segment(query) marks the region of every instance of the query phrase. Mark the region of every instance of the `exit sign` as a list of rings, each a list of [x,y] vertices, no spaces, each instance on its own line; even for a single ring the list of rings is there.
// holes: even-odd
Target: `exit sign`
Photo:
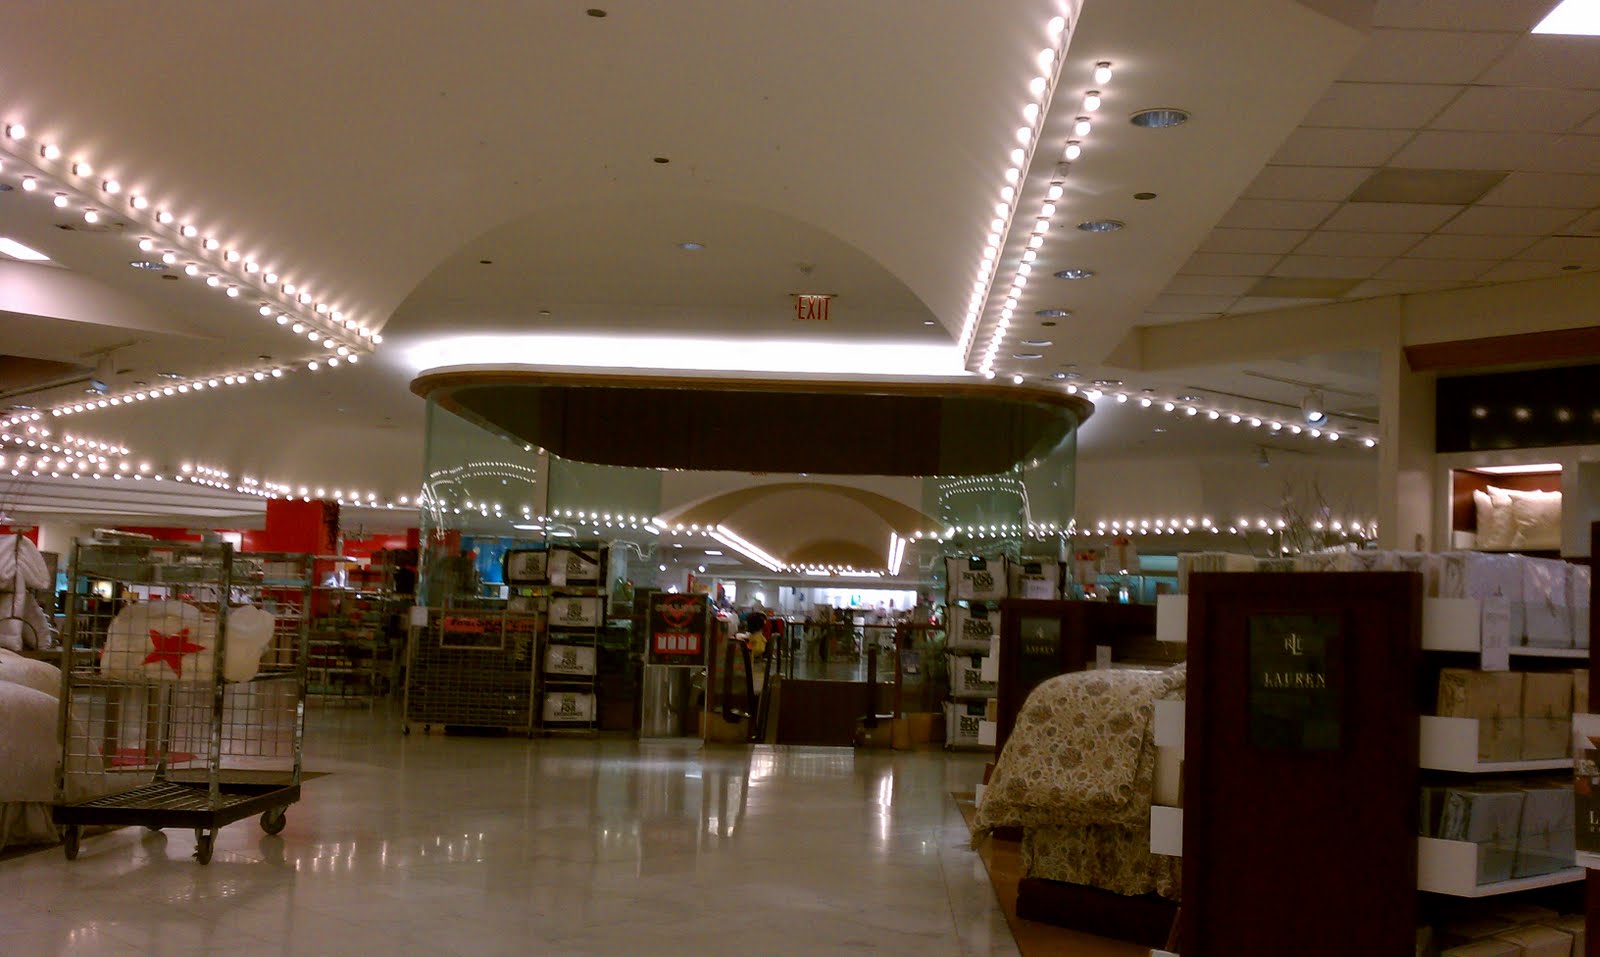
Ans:
[[[822,295],[796,294],[795,299],[795,321],[828,321],[830,317],[830,306],[833,295]]]

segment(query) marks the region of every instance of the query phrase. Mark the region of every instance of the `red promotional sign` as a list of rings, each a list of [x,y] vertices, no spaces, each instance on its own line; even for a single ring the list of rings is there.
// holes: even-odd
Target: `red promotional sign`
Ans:
[[[709,604],[707,598],[701,595],[671,594],[658,593],[651,596],[649,620],[650,624],[650,648],[649,659],[652,664],[687,665],[703,663],[705,659],[705,638],[709,623]]]

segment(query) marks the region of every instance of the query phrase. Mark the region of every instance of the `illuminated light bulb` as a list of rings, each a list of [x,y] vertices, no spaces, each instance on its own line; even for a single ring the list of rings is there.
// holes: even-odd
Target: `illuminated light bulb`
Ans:
[[[1368,448],[1372,448],[1376,446],[1377,442],[1374,438],[1367,438],[1363,440],[1363,444]]]
[[[306,330],[303,324],[299,322],[295,322],[291,327],[291,331],[296,334],[300,334]]]
[[[1162,406],[1163,411],[1170,412],[1174,411],[1176,407],[1174,403],[1170,402],[1164,402]]]
[[[1093,112],[1098,111],[1102,102],[1099,91],[1089,91],[1085,96],[1083,102],[1083,108],[1085,112]]]
[[[1011,167],[1006,170],[1004,174],[1005,180],[1010,183],[1016,183],[1020,176],[1020,171],[1015,167]]]
[[[298,301],[302,304],[310,304],[312,297],[308,292],[303,291],[299,294]]]
[[[11,139],[21,139],[25,137],[27,132],[26,127],[20,123],[12,123],[6,125],[5,130],[7,137]]]
[[[1140,399],[1140,403],[1139,403],[1142,408],[1149,408],[1152,404],[1152,400],[1146,397]]]
[[[213,274],[207,276],[206,285],[213,288],[221,285],[221,279],[217,275]]]
[[[1042,247],[1044,240],[1043,236],[1035,234],[1028,241],[1027,246],[1031,249],[1037,249]]]
[[[253,379],[257,381],[261,381],[265,379],[266,375],[258,370],[257,372],[253,373]]]
[[[1039,218],[1034,225],[1034,233],[1040,233],[1047,232],[1050,226],[1050,220],[1043,218]]]
[[[340,356],[348,356],[350,351],[347,346],[338,346],[337,351]]]
[[[255,274],[260,270],[260,266],[252,259],[245,259],[243,265],[244,271],[248,274]]]
[[[1091,132],[1092,126],[1090,119],[1084,116],[1076,117],[1073,128],[1074,135],[1081,137],[1086,137]]]
[[[313,330],[306,333],[308,340],[314,343],[320,341],[321,337],[319,333]]]
[[[323,303],[317,303],[315,307],[315,312],[326,315],[329,310],[327,305]]]
[[[130,199],[130,206],[137,210],[143,210],[147,208],[149,204],[147,199],[141,195],[133,195]]]
[[[154,241],[148,238],[139,240],[138,247],[142,252],[151,252],[154,248]]]
[[[31,176],[23,176],[21,183],[22,189],[29,192],[37,190],[37,182],[35,178]]]
[[[211,378],[208,382],[210,387],[215,388],[219,386],[219,380],[215,378]]]
[[[160,210],[156,215],[157,222],[163,224],[171,224],[174,220],[174,216],[170,211],[164,210]]]
[[[192,262],[185,265],[184,270],[185,274],[192,277],[199,273],[199,268],[198,264]]]
[[[1024,126],[1016,129],[1015,137],[1018,142],[1025,145],[1032,141],[1032,131],[1031,127]]]
[[[280,313],[276,317],[276,323],[281,326],[286,325],[289,321],[289,317],[285,314]]]
[[[276,284],[279,276],[274,272],[268,271],[263,274],[263,279],[268,285]]]
[[[1047,219],[1053,216],[1057,210],[1056,204],[1047,201],[1041,205],[1041,216]]]
[[[1251,427],[1258,427],[1262,424],[1262,420],[1258,418],[1253,417],[1249,419],[1249,423]]]
[[[1037,62],[1042,69],[1048,70],[1053,64],[1057,53],[1053,48],[1043,48],[1036,57]]]
[[[86,209],[83,216],[86,223],[93,224],[98,223],[100,219],[100,215],[98,211],[94,209]]]
[[[326,363],[331,367],[337,367],[341,361],[337,357],[330,357]]]
[[[1335,431],[1331,431],[1326,433],[1327,437],[1330,441],[1338,441],[1340,438],[1340,434]]]
[[[1112,79],[1113,73],[1110,61],[1101,61],[1096,64],[1093,74],[1093,79],[1095,83],[1103,85],[1107,83]]]
[[[375,333],[371,333],[370,336],[371,341],[375,344],[381,344],[383,338],[381,334]]]
[[[208,237],[204,239],[202,244],[203,248],[209,251],[214,251],[220,247],[220,242],[216,239],[212,237]]]
[[[982,258],[985,260],[991,260],[996,256],[995,248],[991,246],[987,246],[982,253]]]
[[[292,295],[297,291],[297,287],[292,283],[284,283],[281,288],[283,293],[286,295]]]
[[[1128,400],[1127,394],[1123,393],[1118,393],[1116,396],[1116,401],[1120,404],[1126,403]]]
[[[1291,424],[1289,428],[1292,434],[1300,435],[1303,430],[1299,425]]]
[[[53,204],[58,208],[65,208],[68,204],[68,197],[63,193],[56,193],[53,199]]]
[[[40,147],[40,152],[43,157],[48,160],[58,160],[62,154],[60,148],[54,144],[46,144]]]
[[[1082,151],[1081,146],[1077,141],[1069,141],[1064,150],[1064,159],[1069,162],[1077,160],[1081,155]]]
[[[1009,214],[1010,208],[1007,202],[1002,201],[995,204],[994,211],[996,217],[1003,218]]]
[[[114,179],[107,179],[102,182],[101,187],[103,191],[109,194],[116,194],[120,193],[122,188],[120,182]]]
[[[320,365],[316,360],[312,360],[307,363],[308,370],[312,371],[316,371],[319,369]]]
[[[330,336],[323,341],[324,348],[331,350],[335,348],[335,342]]]
[[[1282,426],[1281,422],[1274,421],[1269,423],[1269,426],[1272,431],[1277,431],[1281,430]]]
[[[87,161],[77,161],[72,164],[71,170],[75,175],[87,177],[93,175],[93,168]]]
[[[1018,265],[1018,274],[1025,282],[1025,277],[1030,276],[1033,267],[1028,263],[1025,262]]]
[[[991,230],[994,234],[998,234],[1004,227],[1004,219],[997,217],[991,221]]]
[[[236,298],[240,295],[240,291],[237,286],[229,285],[226,290],[226,295],[231,298]]]
[[[272,308],[263,302],[258,308],[258,312],[263,318],[272,316],[273,312]]]
[[[187,238],[193,238],[198,235],[198,228],[190,224],[184,224],[180,230],[181,235]]]
[[[992,248],[998,246],[1001,238],[998,231],[992,231],[986,238],[986,246]]]
[[[284,374],[282,368],[275,368],[271,370],[270,375],[275,378],[281,378]]]
[[[1047,31],[1052,37],[1059,36],[1065,28],[1066,22],[1063,17],[1057,16],[1051,19],[1047,25]]]
[[[1039,104],[1031,102],[1024,106],[1023,111],[1024,118],[1030,125],[1037,121],[1039,113]]]
[[[165,251],[161,257],[163,264],[172,265],[176,263],[177,257],[175,253],[171,251]]]
[[[231,263],[238,263],[241,257],[237,251],[233,249],[229,249],[225,251],[224,256],[225,261]]]
[[[1047,78],[1043,76],[1035,76],[1029,83],[1028,89],[1034,97],[1041,97],[1047,88],[1048,82]]]
[[[1030,249],[1023,253],[1022,258],[1022,263],[1033,263],[1037,258],[1037,251]]]

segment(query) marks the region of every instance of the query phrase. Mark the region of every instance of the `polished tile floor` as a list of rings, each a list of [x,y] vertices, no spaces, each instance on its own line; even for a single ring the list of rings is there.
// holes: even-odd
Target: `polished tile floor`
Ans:
[[[57,849],[0,862],[0,955],[363,955],[644,955],[901,954],[929,957],[1018,953],[949,791],[971,789],[982,759],[932,752],[868,754],[834,749],[712,747],[680,743],[399,736],[393,716],[356,709],[313,709],[307,767],[333,773],[309,782],[280,837],[266,837],[251,820],[223,829],[209,867],[191,861],[192,835],[127,829],[85,840],[79,860],[69,863]]]

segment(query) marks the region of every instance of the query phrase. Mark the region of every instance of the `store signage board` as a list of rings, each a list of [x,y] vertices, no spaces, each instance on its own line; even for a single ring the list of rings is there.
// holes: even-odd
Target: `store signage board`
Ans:
[[[1339,638],[1339,619],[1328,615],[1256,615],[1249,620],[1249,701],[1250,735],[1253,746],[1266,750],[1315,751],[1337,750],[1340,746],[1341,712],[1338,677],[1328,665]]]
[[[1600,715],[1588,714],[1573,714],[1573,752],[1576,757],[1574,786],[1575,804],[1575,833],[1576,865],[1586,868],[1600,869]]]
[[[709,630],[710,614],[709,602],[705,596],[667,593],[656,593],[651,596],[649,610],[649,633],[648,664],[657,665],[700,666],[706,663],[706,636]]]
[[[830,315],[832,295],[795,294],[795,321],[829,321]]]

